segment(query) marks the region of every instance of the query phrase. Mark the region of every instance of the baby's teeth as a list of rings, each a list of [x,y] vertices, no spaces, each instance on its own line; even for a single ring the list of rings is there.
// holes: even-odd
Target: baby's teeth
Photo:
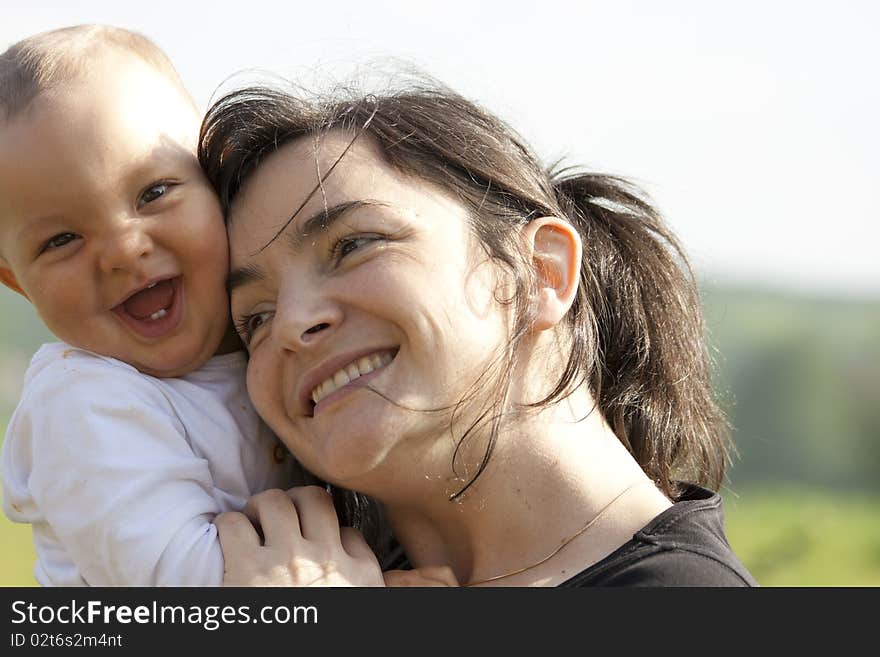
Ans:
[[[156,320],[161,318],[165,316],[167,313],[165,309],[161,309],[150,315],[150,320]]]

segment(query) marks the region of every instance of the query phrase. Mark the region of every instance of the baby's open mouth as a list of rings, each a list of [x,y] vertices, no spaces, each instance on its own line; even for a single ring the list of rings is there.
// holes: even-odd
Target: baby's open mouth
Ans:
[[[121,304],[126,312],[133,317],[141,321],[157,320],[165,316],[174,299],[174,286],[171,279],[166,279],[155,283],[129,297]]]
[[[182,306],[181,299],[183,294],[179,276],[157,281],[132,294],[112,309],[130,328],[143,337],[150,338],[160,338],[176,328],[182,315]]]

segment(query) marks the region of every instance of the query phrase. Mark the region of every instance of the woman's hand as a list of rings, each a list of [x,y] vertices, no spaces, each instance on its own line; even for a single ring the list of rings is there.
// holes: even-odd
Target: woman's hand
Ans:
[[[252,496],[242,513],[229,512],[218,515],[215,520],[225,560],[224,586],[384,586],[384,580],[378,561],[359,531],[340,525],[330,496],[322,487],[304,486],[285,491],[269,490]],[[262,542],[257,527],[263,532]]]

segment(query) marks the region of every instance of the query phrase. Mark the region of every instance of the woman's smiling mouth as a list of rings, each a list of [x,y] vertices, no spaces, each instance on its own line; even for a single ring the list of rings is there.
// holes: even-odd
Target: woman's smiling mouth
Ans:
[[[355,359],[337,370],[312,389],[310,396],[312,415],[314,415],[322,401],[331,401],[342,394],[346,388],[350,388],[352,383],[357,382],[361,384],[379,374],[379,371],[389,364],[394,358],[397,350],[381,350]]]

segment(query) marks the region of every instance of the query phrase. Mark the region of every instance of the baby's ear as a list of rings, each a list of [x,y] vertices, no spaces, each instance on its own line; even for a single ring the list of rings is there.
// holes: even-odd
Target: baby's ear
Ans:
[[[9,267],[5,259],[0,256],[0,281],[7,287],[27,298],[27,294],[22,289],[18,283],[15,275]]]
[[[582,242],[576,229],[568,222],[559,218],[547,216],[535,219],[528,224],[523,229],[527,247],[531,250],[531,256],[536,275],[536,288],[534,326],[535,331],[542,331],[556,326],[567,313],[573,302],[578,289],[582,254]]]

